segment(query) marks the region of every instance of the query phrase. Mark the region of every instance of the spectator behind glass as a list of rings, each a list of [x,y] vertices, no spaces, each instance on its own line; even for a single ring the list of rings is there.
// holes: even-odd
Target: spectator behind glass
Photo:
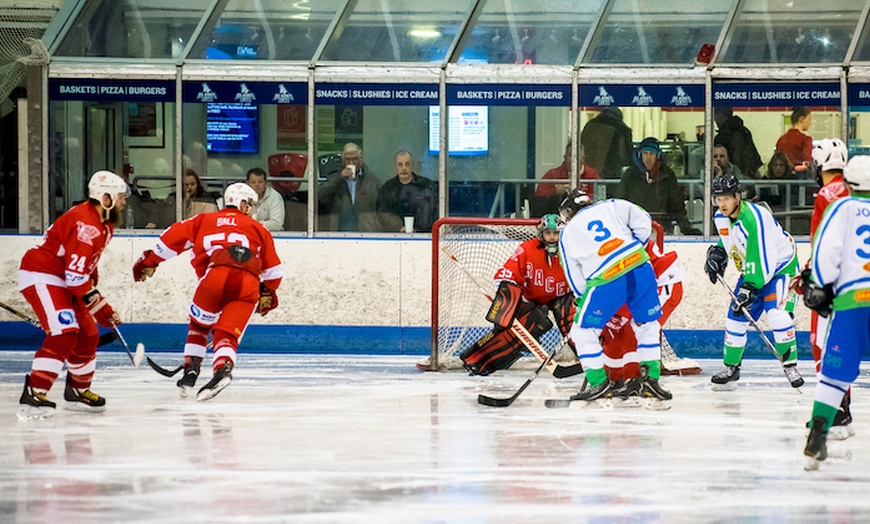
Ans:
[[[282,231],[285,215],[285,209],[283,197],[274,189],[267,184],[267,174],[262,168],[256,167],[250,169],[246,175],[246,181],[249,186],[255,190],[258,196],[257,209],[253,218],[259,222],[270,231]]]
[[[632,164],[632,130],[625,124],[621,110],[616,107],[605,107],[600,114],[589,121],[583,128],[580,139],[586,153],[586,163],[607,179],[619,179],[622,173],[623,168]]]
[[[806,133],[812,124],[812,115],[810,110],[804,106],[795,106],[792,111],[791,118],[792,128],[780,137],[776,144],[776,151],[785,153],[788,159],[793,166],[808,166],[812,159],[812,148],[813,150],[812,138]]]
[[[771,159],[763,175],[757,180],[767,180],[771,181],[780,180],[795,180],[797,177],[793,166],[784,152],[775,152]],[[768,203],[771,206],[779,206],[783,204],[784,194],[790,188],[787,186],[782,186],[774,184],[758,184],[754,186],[750,186],[747,192],[747,198],[757,202],[760,201]],[[799,188],[793,187],[793,193],[797,192]],[[795,199],[792,203],[796,203]]]
[[[363,151],[356,143],[347,143],[343,149],[341,159],[342,165],[341,169],[328,174],[325,181],[319,184],[318,191],[319,212],[322,220],[321,229],[328,231],[345,231],[376,232],[381,231],[378,216],[378,202],[380,181],[369,169],[363,160]]]
[[[746,128],[742,119],[734,115],[731,106],[719,106],[714,108],[714,119],[718,127],[718,132],[714,138],[714,142],[723,145],[727,150],[731,163],[737,166],[746,177],[753,178],[763,163],[755,145],[750,131]]]
[[[184,211],[183,218],[187,219],[198,214],[219,211],[214,198],[206,192],[199,176],[194,170],[189,168],[185,170],[183,186],[184,192]]]
[[[547,171],[542,178],[548,180],[566,180],[566,184],[538,184],[535,193],[535,197],[556,197],[561,198],[570,187],[568,182],[571,162],[572,158],[571,152],[572,146],[570,139],[565,150],[562,163],[558,166]],[[581,180],[600,180],[599,173],[585,162],[585,149],[581,144],[579,150],[580,156],[578,164],[578,168]],[[594,195],[595,185],[591,183],[580,183],[579,188],[584,192],[594,201]]]
[[[639,144],[634,155],[634,165],[630,166],[623,175],[612,196],[630,201],[642,207],[670,233],[674,232],[673,221],[678,225],[682,234],[699,235],[703,233],[688,222],[683,188],[679,184],[673,170],[664,163],[660,143],[655,137],[647,137]]]
[[[726,146],[716,143],[718,144],[714,144],[713,155],[713,177],[715,178],[724,175],[732,175],[739,179],[743,176],[743,174],[740,168],[730,162],[730,156]]]
[[[378,204],[381,226],[384,232],[431,232],[432,226],[437,218],[437,206],[438,202],[436,185],[429,179],[420,176],[413,172],[413,161],[411,153],[405,150],[401,150],[394,156],[396,176],[385,182],[379,191]],[[414,231],[406,231],[404,217],[414,217]]]

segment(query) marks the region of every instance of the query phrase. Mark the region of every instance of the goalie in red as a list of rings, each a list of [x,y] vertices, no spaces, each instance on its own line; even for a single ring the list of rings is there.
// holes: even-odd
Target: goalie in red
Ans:
[[[200,281],[191,303],[189,329],[184,350],[184,374],[177,383],[182,397],[186,397],[199,375],[209,333],[214,337],[213,379],[198,391],[197,400],[209,400],[230,384],[238,345],[250,318],[256,310],[262,316],[278,306],[276,291],[282,279],[283,271],[271,233],[261,224],[252,218],[258,198],[257,193],[243,182],[229,185],[225,193],[225,208],[217,212],[200,214],[171,226],[162,233],[154,249],[145,251],[133,267],[134,280],[143,281],[153,275],[158,265],[188,249],[193,251],[192,264]]]
[[[97,324],[110,329],[121,323],[119,316],[97,290],[98,280],[97,268],[102,252],[113,236],[114,227],[118,222],[125,207],[128,188],[123,179],[108,171],[96,171],[88,183],[88,200],[73,207],[56,220],[46,231],[42,242],[25,253],[19,270],[19,289],[30,304],[46,332],[46,338],[34,358],[30,374],[26,376],[24,390],[20,398],[21,418],[51,416],[56,406],[46,395],[66,364],[68,371],[63,399],[72,403],[69,407],[90,411],[104,411],[105,399],[89,390],[95,369],[95,358],[99,335]]]
[[[488,375],[498,370],[508,368],[522,356],[525,346],[510,329],[515,319],[527,329],[537,340],[553,326],[547,311],[552,311],[560,332],[567,337],[574,313],[573,295],[567,283],[559,260],[558,245],[562,223],[557,214],[543,215],[538,227],[538,236],[521,243],[514,252],[494,276],[498,289],[485,319],[494,324],[494,328],[461,354],[461,358],[466,369],[473,375]]]

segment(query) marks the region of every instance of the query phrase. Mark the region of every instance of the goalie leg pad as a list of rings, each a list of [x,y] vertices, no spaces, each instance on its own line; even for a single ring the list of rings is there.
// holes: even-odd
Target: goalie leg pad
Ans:
[[[490,337],[484,336],[481,340],[488,339],[481,344],[472,346],[473,351],[467,351],[463,353],[462,359],[466,367],[472,375],[488,375],[498,370],[508,368],[522,355],[524,347],[512,332],[504,330]]]
[[[491,306],[485,317],[487,321],[491,322],[497,326],[505,329],[509,328],[515,316],[522,297],[522,290],[516,283],[505,281],[501,281]]]

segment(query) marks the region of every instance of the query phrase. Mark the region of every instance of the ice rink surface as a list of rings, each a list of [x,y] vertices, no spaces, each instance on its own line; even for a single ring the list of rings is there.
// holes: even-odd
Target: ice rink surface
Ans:
[[[134,370],[124,354],[100,354],[93,390],[107,398],[107,411],[101,415],[62,410],[63,377],[48,395],[59,404],[53,419],[17,421],[18,399],[32,355],[28,352],[2,352],[0,364],[0,523],[184,522],[414,523],[707,522],[870,522],[870,401],[866,363],[853,396],[856,436],[846,441],[829,441],[829,458],[816,473],[803,471],[804,422],[809,418],[815,382],[807,361],[800,364],[808,380],[800,395],[788,385],[776,361],[745,361],[737,392],[711,392],[709,378],[722,363],[702,360],[702,376],[664,378],[661,382],[675,394],[670,411],[652,411],[641,408],[588,409],[574,403],[570,409],[546,409],[544,399],[568,397],[581,386],[577,376],[559,381],[543,374],[507,409],[479,406],[477,394],[510,397],[530,372],[471,378],[461,373],[420,373],[413,367],[419,357],[240,355],[232,385],[207,403],[179,399],[175,383],[144,366]],[[155,360],[166,367],[178,365],[179,354],[154,354]]]

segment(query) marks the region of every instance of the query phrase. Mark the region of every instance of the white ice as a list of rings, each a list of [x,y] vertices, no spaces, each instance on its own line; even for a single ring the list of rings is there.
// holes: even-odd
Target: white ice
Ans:
[[[722,363],[702,359],[703,375],[691,377],[665,377],[661,382],[675,394],[671,410],[619,409],[545,409],[544,399],[568,397],[580,387],[578,377],[558,381],[542,374],[510,408],[491,408],[477,404],[478,393],[508,398],[529,375],[529,371],[482,378],[456,373],[420,373],[413,368],[418,357],[240,355],[232,385],[207,403],[179,399],[174,379],[161,377],[145,366],[133,369],[123,354],[100,354],[93,390],[108,398],[104,414],[68,412],[62,408],[63,377],[49,395],[60,407],[52,419],[17,421],[18,399],[32,355],[28,352],[1,352],[0,369],[0,522],[43,523],[141,522],[373,522],[557,523],[562,522],[867,522],[870,518],[870,418],[865,363],[853,397],[856,436],[846,441],[829,441],[829,457],[816,472],[803,471],[804,422],[810,417],[815,381],[808,362],[800,362],[808,381],[800,394],[790,387],[775,361],[745,361],[737,392],[712,392],[708,378]],[[179,354],[154,354],[155,360],[167,367],[179,364]]]

